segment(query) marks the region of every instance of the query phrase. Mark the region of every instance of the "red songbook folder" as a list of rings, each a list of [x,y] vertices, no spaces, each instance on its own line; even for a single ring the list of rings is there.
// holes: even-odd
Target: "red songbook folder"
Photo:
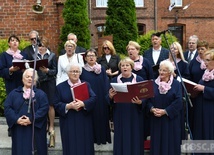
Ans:
[[[12,62],[13,66],[17,66],[21,69],[32,68],[34,68],[34,60],[13,60]],[[41,60],[36,60],[36,70],[39,70],[39,68],[45,66],[43,67],[48,67],[48,59],[43,59]]]
[[[144,99],[154,97],[154,91],[153,84],[153,80],[148,80],[144,81],[135,83],[125,83],[121,84],[121,87],[120,87],[120,83],[119,85],[120,89],[116,88],[114,84],[115,83],[111,83],[112,87],[117,91],[117,94],[113,97],[115,103],[131,103],[131,101],[134,97],[138,96],[139,99]],[[127,89],[127,91],[126,92],[122,91],[124,90]],[[118,84],[117,82],[116,86]]]
[[[183,81],[185,86],[188,93],[190,94],[191,98],[193,98],[197,97],[197,95],[201,92],[193,89],[195,86],[196,85],[198,84],[194,82],[184,78],[182,78]],[[176,79],[180,82],[181,81],[180,78]]]
[[[77,99],[81,100],[82,101],[89,99],[89,95],[88,88],[87,84],[84,82],[82,83],[81,83],[72,87],[71,90],[72,96],[74,100]]]

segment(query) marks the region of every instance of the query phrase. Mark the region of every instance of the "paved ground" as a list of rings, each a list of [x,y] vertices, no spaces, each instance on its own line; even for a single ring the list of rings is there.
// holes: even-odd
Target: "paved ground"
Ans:
[[[11,153],[11,137],[8,137],[7,132],[8,127],[6,123],[5,118],[1,117],[0,118],[0,155],[10,155]],[[55,148],[49,148],[49,155],[62,155],[62,148],[61,143],[60,132],[58,124],[58,119],[56,119],[55,122],[56,122],[55,125],[56,143]],[[96,155],[112,155],[113,145],[111,144],[107,144],[105,145],[95,145],[95,147]],[[112,140],[113,138],[113,133],[112,135]],[[48,138],[48,135],[47,136]]]

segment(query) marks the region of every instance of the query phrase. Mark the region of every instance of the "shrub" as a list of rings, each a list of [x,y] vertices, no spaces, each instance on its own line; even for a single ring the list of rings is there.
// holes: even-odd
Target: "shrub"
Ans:
[[[6,93],[4,81],[1,77],[0,80],[0,116],[3,116],[3,104],[5,100],[6,96]],[[8,49],[8,44],[7,39],[0,39],[0,54]],[[30,42],[26,41],[23,39],[21,39],[20,42],[19,49],[22,50],[27,46],[30,45]]]

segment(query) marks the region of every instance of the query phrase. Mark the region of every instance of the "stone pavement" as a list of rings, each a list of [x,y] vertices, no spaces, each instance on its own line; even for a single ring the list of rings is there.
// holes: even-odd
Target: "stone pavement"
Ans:
[[[0,118],[0,155],[11,155],[11,137],[8,137],[7,132],[8,126],[7,126],[5,118],[1,117]],[[51,155],[62,155],[62,150],[60,134],[59,124],[58,119],[55,119],[55,125],[56,143],[55,148],[48,148],[48,154]],[[104,145],[95,145],[95,155],[112,155],[113,145],[111,144],[108,144]],[[113,133],[112,135],[112,140],[113,138]]]
[[[7,132],[8,127],[6,123],[6,121],[4,117],[0,117],[0,155],[11,155],[11,137],[8,137]],[[57,119],[55,119],[55,125],[56,143],[55,148],[48,148],[48,154],[51,155],[62,155],[62,150],[60,134],[59,124],[59,120]],[[95,151],[95,155],[113,155],[113,142],[112,144],[100,145],[94,145]],[[145,150],[144,155],[149,155],[149,151]],[[112,143],[113,141],[113,132],[112,135]],[[184,155],[183,153],[182,155]]]

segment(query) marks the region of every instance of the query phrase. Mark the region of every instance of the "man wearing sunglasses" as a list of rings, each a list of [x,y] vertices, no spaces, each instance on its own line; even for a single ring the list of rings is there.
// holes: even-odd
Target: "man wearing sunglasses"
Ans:
[[[33,30],[29,33],[29,38],[31,43],[32,44],[28,46],[23,49],[23,52],[27,54],[28,56],[28,60],[34,60],[34,57],[36,44],[38,41],[39,33],[37,31]]]

